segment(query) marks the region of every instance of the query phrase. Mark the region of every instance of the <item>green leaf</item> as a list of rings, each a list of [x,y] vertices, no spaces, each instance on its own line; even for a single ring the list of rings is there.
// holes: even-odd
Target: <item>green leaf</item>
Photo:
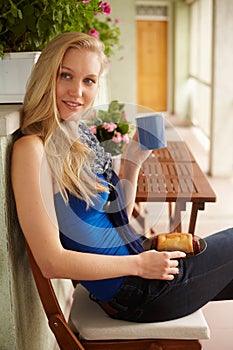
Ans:
[[[32,4],[28,4],[24,6],[22,10],[23,16],[30,16],[34,14],[34,10]]]
[[[47,20],[46,22],[43,18],[39,18],[37,22],[37,25],[36,26],[38,30],[38,34],[40,35],[44,35],[42,34],[47,30],[48,26]]]
[[[70,16],[70,7],[68,3],[65,7],[67,16]]]
[[[23,17],[22,12],[19,8],[18,10],[18,18],[22,19]]]
[[[4,53],[4,48],[3,44],[0,43],[0,57],[3,57]]]
[[[38,32],[35,30],[36,26],[36,18],[33,16],[27,16],[27,18],[25,18],[25,24],[28,30],[32,32]]]
[[[129,124],[127,123],[119,123],[117,129],[117,131],[121,132],[121,134],[125,134],[129,132]]]
[[[13,16],[13,17],[17,18],[18,16],[18,10],[16,5],[12,3],[11,4],[11,13]]]

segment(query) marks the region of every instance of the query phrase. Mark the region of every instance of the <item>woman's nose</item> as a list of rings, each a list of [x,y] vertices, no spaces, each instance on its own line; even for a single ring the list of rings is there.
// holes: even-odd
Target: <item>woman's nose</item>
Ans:
[[[78,97],[82,97],[83,93],[82,84],[80,83],[75,82],[70,89],[69,93],[70,93],[71,96]]]

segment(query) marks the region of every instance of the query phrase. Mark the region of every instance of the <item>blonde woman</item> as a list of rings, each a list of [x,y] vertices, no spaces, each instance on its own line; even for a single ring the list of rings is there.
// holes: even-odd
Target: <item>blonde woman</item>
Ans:
[[[78,33],[64,33],[53,39],[43,51],[32,73],[25,97],[21,131],[22,135],[15,143],[12,156],[12,181],[18,216],[23,233],[44,276],[51,278],[67,278],[77,280],[88,289],[93,299],[103,307],[107,303],[115,313],[111,317],[141,322],[161,321],[176,318],[191,313],[215,297],[233,299],[233,229],[227,230],[207,238],[207,249],[203,254],[186,260],[185,253],[179,251],[173,252],[144,251],[139,237],[133,232],[128,223],[128,219],[131,215],[136,191],[136,183],[140,166],[149,155],[149,151],[141,151],[135,134],[124,154],[125,160],[122,186],[111,167],[111,160],[87,127],[81,120],[93,104],[98,88],[99,78],[105,63],[102,43],[89,35]]]

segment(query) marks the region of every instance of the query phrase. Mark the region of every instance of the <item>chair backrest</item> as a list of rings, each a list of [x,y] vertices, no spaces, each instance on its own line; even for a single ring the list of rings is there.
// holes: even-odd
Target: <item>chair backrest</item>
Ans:
[[[27,250],[30,263],[32,271],[39,295],[45,312],[48,320],[49,325],[51,329],[54,334],[59,345],[61,350],[85,350],[83,346],[73,332],[69,326],[60,307],[51,281],[43,276],[39,268],[27,243],[26,244]]]

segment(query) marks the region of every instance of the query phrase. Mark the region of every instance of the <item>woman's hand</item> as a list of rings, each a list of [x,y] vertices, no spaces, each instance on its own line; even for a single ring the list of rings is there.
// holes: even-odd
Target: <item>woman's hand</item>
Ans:
[[[142,253],[137,256],[138,260],[138,276],[149,279],[173,280],[175,275],[179,273],[179,269],[178,264],[179,266],[178,258],[185,258],[186,254],[182,252],[178,251],[170,252],[159,252],[155,250],[150,250]]]
[[[144,161],[148,158],[152,151],[150,150],[142,150],[140,144],[138,140],[138,133],[136,132],[135,131],[134,135],[127,146],[125,148],[123,152],[122,157],[125,161],[126,162],[128,161],[133,163],[136,166],[140,167]]]

